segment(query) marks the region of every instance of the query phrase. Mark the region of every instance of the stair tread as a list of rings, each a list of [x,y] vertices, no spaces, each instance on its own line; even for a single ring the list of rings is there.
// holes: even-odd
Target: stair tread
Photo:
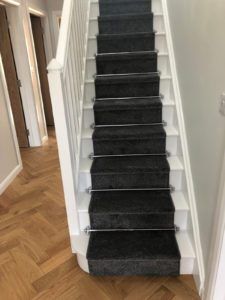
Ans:
[[[153,17],[153,13],[149,12],[145,12],[141,13],[136,13],[124,14],[120,14],[116,15],[116,14],[111,15],[107,15],[99,16],[98,19],[100,21],[116,20],[120,19],[124,20],[129,19],[138,19],[151,18]]]
[[[103,101],[99,100],[95,101],[94,106],[94,110],[97,111],[106,111],[111,110],[115,111],[120,110],[132,110],[145,109],[149,109],[155,107],[162,107],[162,103],[159,97],[155,97],[153,98],[141,98],[121,99],[114,99]]]
[[[175,208],[175,211],[178,212],[189,211],[189,207],[187,203],[187,201],[182,191],[176,191],[171,194]],[[89,205],[90,205],[91,195],[85,192],[80,192],[78,198],[78,211],[82,213],[87,213]],[[147,192],[155,192],[153,191],[138,191],[137,192],[142,193]],[[136,191],[131,191],[132,193],[136,192]],[[125,193],[128,191],[122,191]],[[103,193],[108,193],[106,192],[100,192]],[[92,192],[95,193],[99,193],[97,192]],[[114,191],[114,193],[118,193],[116,192]]]
[[[98,58],[105,57],[105,58],[113,56],[114,58],[114,56],[119,58],[125,56],[125,55],[133,57],[141,57],[146,55],[147,56],[158,54],[159,55],[158,51],[156,50],[152,50],[154,51],[141,51],[125,52],[108,53],[97,53],[96,56]],[[95,57],[88,57],[87,60],[95,60]]]
[[[127,231],[125,232],[92,232],[90,237],[87,255],[88,260],[144,260],[167,259],[176,260],[181,258],[174,232],[172,231]]]
[[[130,98],[102,98],[96,99],[96,103],[99,99],[99,102],[103,100],[108,101],[115,101],[120,100],[118,101],[129,100],[135,100],[139,101],[139,99],[144,99],[150,101],[151,101],[152,98],[156,98],[154,97],[145,98],[139,97],[132,97]],[[175,105],[173,100],[163,100],[162,103],[163,106],[173,106]],[[87,110],[93,109],[94,104],[91,102],[85,102],[84,105],[84,109]],[[160,96],[159,98],[158,96],[158,100],[161,100]]]
[[[132,52],[122,53],[124,52],[118,53],[104,53],[101,55],[96,54],[98,55],[96,57],[97,61],[103,61],[116,60],[116,61],[120,60],[124,60],[139,59],[144,60],[149,58],[153,58],[157,59],[157,52],[155,51],[144,51],[142,52]]]
[[[119,38],[125,38],[123,37],[130,38],[136,38],[151,37],[156,34],[154,33],[156,32],[141,32],[135,33],[135,32],[133,33],[121,33],[105,34],[99,34],[97,35],[97,39],[106,39],[110,40],[114,38],[114,39]],[[95,38],[94,36],[93,38]]]
[[[166,157],[162,156],[134,156],[136,157],[130,156],[126,157],[109,157],[97,158],[93,161],[91,169],[91,175],[99,174],[128,173],[130,174],[152,172],[169,172],[170,170],[169,164]]]
[[[138,82],[142,83],[147,82],[151,80],[155,80],[155,79],[159,80],[159,76],[158,73],[152,72],[154,73],[140,74],[127,74],[123,75],[119,74],[114,75],[102,76],[96,75],[95,82],[96,85],[106,84],[127,83]]]
[[[173,202],[169,191],[128,191],[124,192],[93,192],[91,198],[89,209],[89,213],[96,214],[140,214],[163,213],[173,213],[175,210]]]
[[[106,127],[96,127],[93,133],[93,140],[115,140],[120,139],[127,140],[132,139],[137,139],[141,140],[141,139],[162,138],[166,139],[166,134],[164,129],[162,125],[150,126],[145,125],[147,126],[122,126],[110,127],[112,126]]]
[[[178,132],[176,128],[172,126],[167,126],[165,127],[164,128],[164,129],[166,133],[167,136],[178,136]],[[82,130],[82,138],[85,139],[90,139],[92,138],[93,130],[91,128],[87,128]]]

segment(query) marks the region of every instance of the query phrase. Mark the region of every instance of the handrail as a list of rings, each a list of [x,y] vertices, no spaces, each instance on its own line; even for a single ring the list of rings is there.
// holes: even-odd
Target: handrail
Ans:
[[[73,7],[74,2],[70,0],[64,0],[62,14],[60,29],[59,33],[58,44],[56,54],[56,59],[58,63],[62,66],[64,67],[66,58],[70,35],[69,34],[71,26],[72,17]]]
[[[76,235],[80,233],[80,227],[78,213],[78,186],[81,138],[82,121],[86,62],[86,57],[88,37],[90,2],[92,0],[65,0],[63,10],[56,58],[51,61],[48,67],[48,75],[55,125],[59,154],[67,214],[70,236]]]

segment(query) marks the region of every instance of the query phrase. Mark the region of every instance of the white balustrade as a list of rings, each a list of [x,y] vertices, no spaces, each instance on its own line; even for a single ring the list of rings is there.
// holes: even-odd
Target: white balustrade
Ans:
[[[90,0],[65,0],[64,2],[59,39],[56,58],[51,61],[48,67],[49,74],[48,74],[55,124],[63,183],[70,234],[70,236],[79,234],[80,230],[77,207],[78,181],[78,175],[80,156],[82,118],[84,91],[86,54],[87,48],[90,4]]]

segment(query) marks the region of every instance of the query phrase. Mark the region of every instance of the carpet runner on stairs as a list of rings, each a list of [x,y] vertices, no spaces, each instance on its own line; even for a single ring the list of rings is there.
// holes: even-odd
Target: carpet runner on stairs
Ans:
[[[94,119],[93,146],[94,150],[91,170],[92,188],[89,210],[91,231],[87,255],[90,273],[94,275],[180,275],[180,254],[175,236],[174,214],[175,210],[171,196],[170,179],[170,167],[167,160],[165,124],[162,119],[162,99],[159,93],[160,81],[160,74],[157,69],[157,60],[158,54],[155,48],[155,33],[153,29],[153,17],[150,0],[99,0],[100,15],[98,19],[99,27],[99,34],[97,38],[96,68],[97,72],[95,79]]]

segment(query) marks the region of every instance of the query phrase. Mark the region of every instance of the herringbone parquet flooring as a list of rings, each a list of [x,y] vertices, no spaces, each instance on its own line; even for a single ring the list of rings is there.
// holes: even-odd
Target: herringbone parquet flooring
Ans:
[[[75,256],[71,254],[63,195],[55,136],[54,131],[50,130],[50,140],[44,147],[22,150],[22,156],[24,168],[22,172],[0,198],[0,300],[25,300],[29,299],[76,300],[156,300],[200,299],[197,294],[192,276],[182,276],[178,278],[134,277],[92,277],[80,270],[77,264]]]

